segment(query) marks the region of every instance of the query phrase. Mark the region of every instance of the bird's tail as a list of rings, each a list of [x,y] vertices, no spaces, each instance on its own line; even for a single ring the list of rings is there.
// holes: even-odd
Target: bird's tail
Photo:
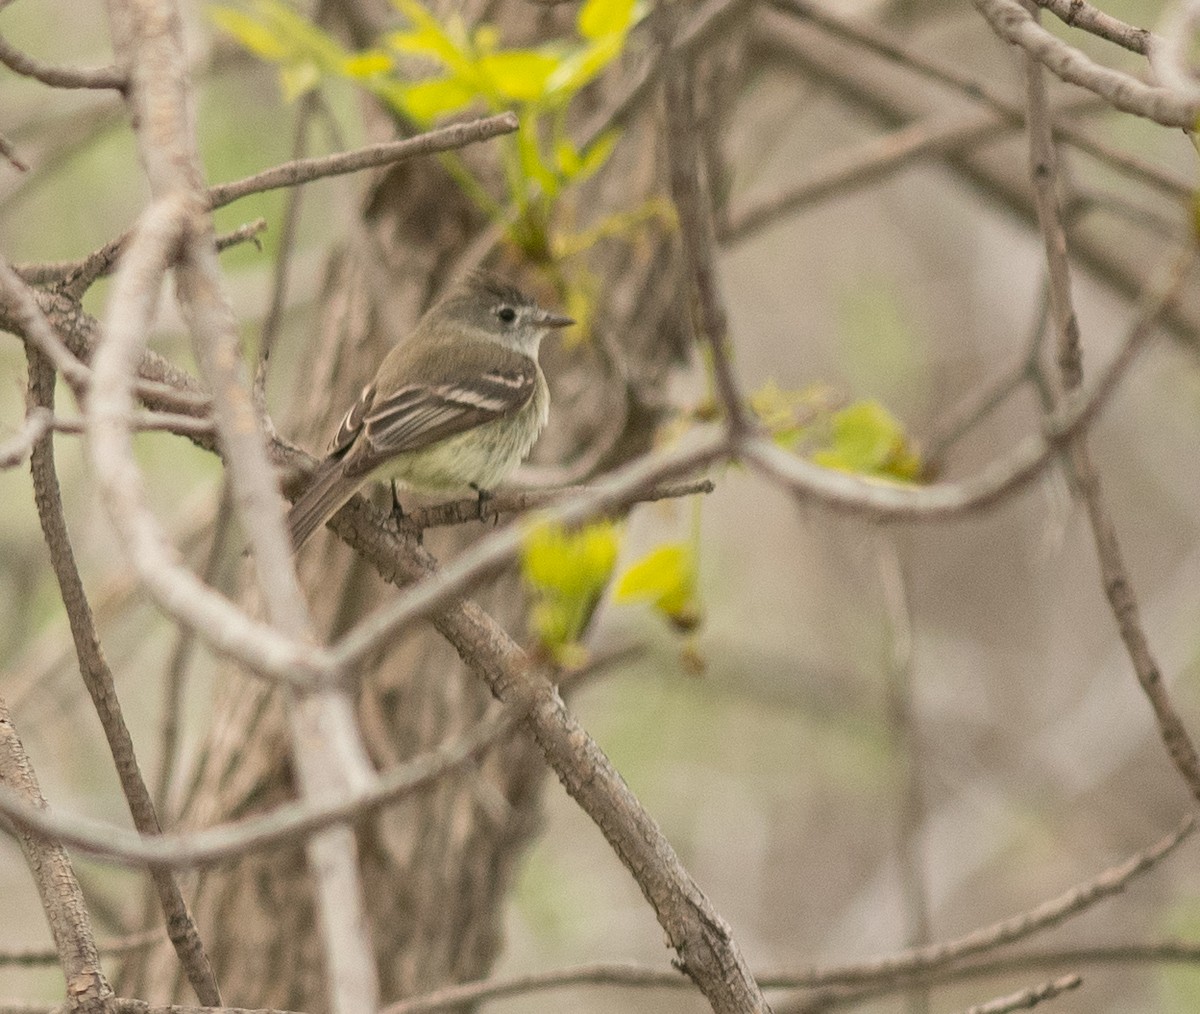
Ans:
[[[343,472],[343,462],[338,458],[326,458],[313,473],[307,486],[291,507],[287,520],[294,549],[298,551],[318,528],[324,525],[350,498],[361,484],[361,479],[347,478]]]

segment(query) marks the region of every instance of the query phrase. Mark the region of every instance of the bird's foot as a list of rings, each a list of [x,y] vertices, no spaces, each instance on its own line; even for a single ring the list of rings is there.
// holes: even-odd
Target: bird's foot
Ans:
[[[493,497],[492,492],[472,482],[469,486],[477,493],[477,518],[482,522],[487,522],[484,511],[486,502]],[[495,523],[498,523],[498,514],[494,514],[493,519]]]

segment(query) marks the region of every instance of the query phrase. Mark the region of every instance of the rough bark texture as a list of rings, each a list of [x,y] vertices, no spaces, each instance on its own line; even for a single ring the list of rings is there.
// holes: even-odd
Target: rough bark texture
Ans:
[[[485,974],[500,950],[503,904],[520,851],[537,829],[545,766],[530,738],[520,735],[494,749],[475,767],[359,826],[359,843],[384,999],[394,999]],[[487,225],[436,162],[398,166],[375,180],[346,249],[331,258],[316,333],[283,340],[308,342],[291,401],[293,417],[279,422],[284,433],[318,453],[388,348],[406,332]],[[605,284],[596,314],[597,342],[571,351],[542,350],[552,390],[551,426],[535,453],[539,462],[587,462],[591,470],[616,464],[647,448],[661,412],[665,376],[686,345],[684,320],[675,286],[673,236],[658,225],[627,240],[611,241],[589,253],[589,270]],[[268,853],[204,874],[194,906],[227,1004],[318,1011],[325,1010],[315,918],[301,848]],[[408,758],[472,726],[487,708],[491,696],[435,632],[425,628],[399,641],[361,675],[360,716],[369,751],[380,768]],[[198,826],[269,807],[292,794],[281,705],[261,684],[230,673],[224,680],[185,823]],[[319,635],[333,636],[395,592],[325,531],[303,550],[301,568]],[[598,208],[628,208],[663,189],[653,122],[638,136],[628,135],[614,164],[579,200],[579,220],[587,222]],[[474,597],[519,637],[524,630],[519,584],[509,575]],[[181,983],[167,960],[130,968],[126,987],[151,1000],[178,996]],[[440,557],[479,534],[470,524],[459,531],[430,534],[426,544]],[[502,250],[489,263],[536,290],[539,284]]]

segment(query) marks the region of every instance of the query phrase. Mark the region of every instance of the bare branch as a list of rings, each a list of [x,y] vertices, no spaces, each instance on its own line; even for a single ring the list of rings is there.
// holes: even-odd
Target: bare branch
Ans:
[[[929,79],[949,87],[962,96],[985,105],[1016,127],[1024,127],[1025,111],[1023,104],[1010,98],[1006,92],[951,63],[936,58],[915,45],[873,25],[853,20],[833,13],[811,0],[771,0],[777,9],[802,18],[837,36]],[[1146,159],[1096,139],[1078,127],[1075,122],[1080,108],[1072,102],[1065,105],[1053,125],[1055,137],[1125,175],[1146,183],[1181,202],[1189,200],[1193,186],[1192,182]],[[762,11],[758,16],[768,32],[774,32],[783,21],[771,11]]]
[[[949,941],[941,941],[870,961],[838,966],[830,966],[785,976],[770,973],[762,980],[773,985],[859,985],[949,966],[971,956],[985,953],[1061,924],[1065,920],[1122,891],[1131,879],[1153,868],[1168,856],[1196,830],[1197,818],[1189,814],[1176,830],[1150,847],[1125,861],[1031,909]]]
[[[102,1014],[112,992],[101,970],[86,905],[70,860],[61,844],[38,837],[26,831],[18,831],[17,836],[37,886],[42,905],[53,937],[71,1001],[71,1009],[86,1014]],[[27,755],[8,714],[7,705],[0,699],[0,786],[5,793],[38,812],[45,812],[46,805]]]
[[[35,500],[43,533],[69,622],[82,677],[100,720],[134,824],[144,836],[162,832],[154,805],[140,769],[109,667],[103,653],[93,616],[76,564],[64,514],[54,459],[53,438],[48,432],[34,446],[31,465]],[[198,997],[205,1003],[220,1003],[220,995],[209,959],[176,881],[167,870],[154,870],[152,878],[172,944]],[[54,405],[54,372],[48,360],[32,346],[27,346],[30,401],[36,406],[52,412]]]
[[[614,986],[641,988],[692,988],[690,981],[677,971],[632,964],[606,962],[575,966],[541,972],[452,985],[421,996],[399,1001],[382,1009],[379,1014],[432,1014],[439,1011],[461,1009],[465,1004],[579,985]]]
[[[1070,974],[1034,987],[969,1008],[964,1014],[1009,1014],[1013,1011],[1033,1008],[1046,1000],[1054,998],[1081,985],[1083,980],[1079,975]]]
[[[1080,433],[1067,443],[1068,458],[1076,484],[1086,506],[1102,574],[1103,586],[1138,681],[1153,709],[1159,733],[1171,759],[1195,799],[1200,800],[1200,756],[1166,688],[1140,618],[1140,609],[1098,475],[1087,445],[1086,434]],[[1048,268],[1050,302],[1057,341],[1059,374],[1063,390],[1072,395],[1082,382],[1079,330],[1072,299],[1066,237],[1056,193],[1057,175],[1041,70],[1031,55],[1027,59],[1027,78],[1031,163],[1038,220],[1044,238]]]
[[[609,131],[626,125],[633,116],[654,94],[654,90],[665,71],[677,60],[685,60],[708,44],[715,36],[748,11],[752,0],[708,0],[671,39],[667,52],[656,52],[649,56],[641,69],[629,77],[618,97],[609,108],[601,112],[582,129],[579,147],[586,151]]]
[[[4,136],[0,134],[0,156],[7,160],[14,168],[21,172],[29,172],[29,166],[25,161],[21,159],[12,143]]]
[[[1009,497],[1043,472],[1075,435],[1084,431],[1105,405],[1123,376],[1151,335],[1156,324],[1176,298],[1197,254],[1191,245],[1183,250],[1148,288],[1118,353],[1097,380],[1077,393],[1044,425],[1044,437],[1027,438],[1003,459],[998,460],[971,479],[916,487],[870,482],[857,477],[820,468],[762,438],[742,439],[737,446],[738,456],[773,480],[786,484],[799,499],[814,500],[833,508],[880,520],[933,521],[989,509]]]
[[[726,311],[720,294],[713,253],[715,245],[711,200],[706,182],[702,177],[694,104],[691,61],[680,56],[668,74],[664,89],[668,132],[669,183],[673,202],[679,218],[681,238],[688,269],[695,329],[708,351],[716,390],[730,434],[735,438],[752,427],[742,400],[732,365]]]
[[[171,868],[195,868],[240,858],[256,850],[295,842],[325,829],[368,814],[399,799],[433,786],[439,779],[471,762],[514,729],[524,716],[520,706],[503,708],[461,737],[403,763],[379,775],[369,787],[355,796],[285,804],[266,814],[187,833],[167,833],[150,838],[107,823],[30,807],[11,791],[0,790],[0,810],[20,826],[27,826],[40,834],[62,838],[66,843],[99,857],[130,867]]]
[[[28,411],[20,431],[0,445],[0,469],[9,469],[21,464],[31,452],[33,444],[54,425],[54,418],[52,413],[44,409],[34,408]]]
[[[769,1011],[726,924],[682,865],[668,841],[597,745],[566,708],[552,683],[533,667],[531,660],[491,618],[473,603],[454,596],[431,618],[435,627],[455,648],[463,660],[501,702],[528,710],[527,727],[568,792],[595,823],[638,884],[679,956],[680,963],[717,1012]],[[335,531],[347,543],[364,554],[385,580],[401,585],[419,582],[402,600],[440,582],[431,557],[419,547],[380,526],[380,516],[361,498],[355,498],[331,520]],[[607,477],[599,494],[573,501],[574,511],[561,507],[556,515],[569,524],[618,501],[643,483],[661,480],[662,461],[651,459],[654,469],[641,462]],[[688,455],[692,469],[719,452],[721,444],[707,444]],[[491,542],[513,537],[507,529],[482,541]],[[681,453],[675,457],[676,468],[685,459]]]
[[[1173,90],[1147,85],[1129,75],[1097,64],[1077,49],[1061,41],[1041,27],[1017,0],[972,0],[973,4],[1002,39],[1021,48],[1058,77],[1102,96],[1117,109],[1150,119],[1164,126],[1193,129],[1200,111],[1200,105],[1191,97],[1183,97]]]
[[[111,955],[117,956],[167,943],[167,938],[161,927],[133,934],[106,942],[97,942],[97,951],[100,956]],[[0,951],[0,966],[30,967],[55,963],[58,959],[57,951],[44,949],[17,950]]]
[[[89,69],[57,67],[40,61],[21,52],[0,36],[0,62],[15,73],[32,78],[52,87],[66,89],[92,89],[125,91],[128,83],[126,75],[118,68],[114,66]]]
[[[211,187],[208,191],[209,208],[215,210],[248,195],[285,187],[292,187],[330,176],[346,174],[377,166],[390,165],[413,157],[454,150],[514,131],[519,127],[515,113],[506,113],[440,128],[406,139],[382,143],[338,154],[297,160],[277,166],[241,180]]]
[[[1036,0],[1038,6],[1051,12],[1069,26],[1078,28],[1144,56],[1157,44],[1158,38],[1148,29],[1132,26],[1110,15],[1084,0]]]
[[[273,627],[249,618],[229,601],[207,587],[177,561],[177,554],[146,505],[141,477],[134,460],[127,422],[131,410],[128,373],[140,358],[167,264],[181,234],[184,208],[180,202],[168,200],[151,205],[130,243],[114,281],[105,327],[106,339],[95,353],[93,386],[88,400],[89,450],[97,488],[134,567],[149,592],[170,615],[200,631],[218,652],[234,657],[258,674],[306,686],[328,671],[317,648],[281,634]]]
[[[213,393],[213,406],[234,505],[250,541],[258,582],[271,625],[312,669],[323,660],[299,584],[278,490],[241,357],[235,317],[223,287],[209,210],[220,202],[205,191],[195,137],[181,16],[173,0],[109,0],[116,52],[130,66],[129,102],[137,129],[138,150],[156,203],[178,205],[179,246],[176,273],[179,304],[192,336],[201,372]],[[313,836],[305,845],[320,920],[329,1006],[337,1014],[362,1014],[377,1008],[380,986],[369,937],[353,827],[341,824]],[[356,724],[354,703],[347,689],[327,683],[306,693],[287,695],[293,766],[301,793],[307,797],[352,797],[372,784],[375,776]],[[124,267],[132,257],[132,247],[117,276],[127,281],[126,297],[144,300],[159,289],[161,266],[152,266],[141,275]],[[370,162],[345,160],[287,167],[277,181],[293,185],[303,178],[362,167]],[[129,351],[141,349],[136,338],[115,365],[113,408],[128,399],[128,381],[135,367]],[[515,126],[515,117],[497,117],[490,126],[467,125],[443,134],[442,143],[463,141]],[[113,447],[122,467],[136,477],[137,467],[127,453],[129,433],[117,422]],[[436,148],[434,141],[415,139],[408,153]],[[193,576],[192,587],[216,601],[220,598]],[[258,177],[252,189],[270,188],[274,178]],[[222,632],[201,626],[200,632],[210,639]],[[394,160],[397,147],[374,154]]]
[[[575,494],[586,494],[593,488],[587,484],[562,487],[540,488],[526,490],[500,491],[480,503],[478,498],[473,497],[421,508],[406,509],[404,516],[400,521],[401,530],[415,534],[430,528],[478,522],[494,522],[509,514],[518,514],[551,506]],[[643,490],[633,503],[644,503],[710,493],[715,489],[715,484],[709,478],[676,482],[665,482]],[[623,514],[632,503],[623,506],[613,514]]]

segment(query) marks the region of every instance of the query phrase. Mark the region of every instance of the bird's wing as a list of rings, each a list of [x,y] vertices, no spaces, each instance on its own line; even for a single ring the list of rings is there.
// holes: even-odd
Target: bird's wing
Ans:
[[[475,370],[454,370],[454,379],[408,384],[387,392],[379,391],[376,385],[369,385],[344,419],[335,438],[333,453],[344,452],[346,475],[368,473],[396,454],[415,451],[521,409],[529,400],[537,385],[537,366],[531,358],[514,354],[500,357],[481,356]]]

